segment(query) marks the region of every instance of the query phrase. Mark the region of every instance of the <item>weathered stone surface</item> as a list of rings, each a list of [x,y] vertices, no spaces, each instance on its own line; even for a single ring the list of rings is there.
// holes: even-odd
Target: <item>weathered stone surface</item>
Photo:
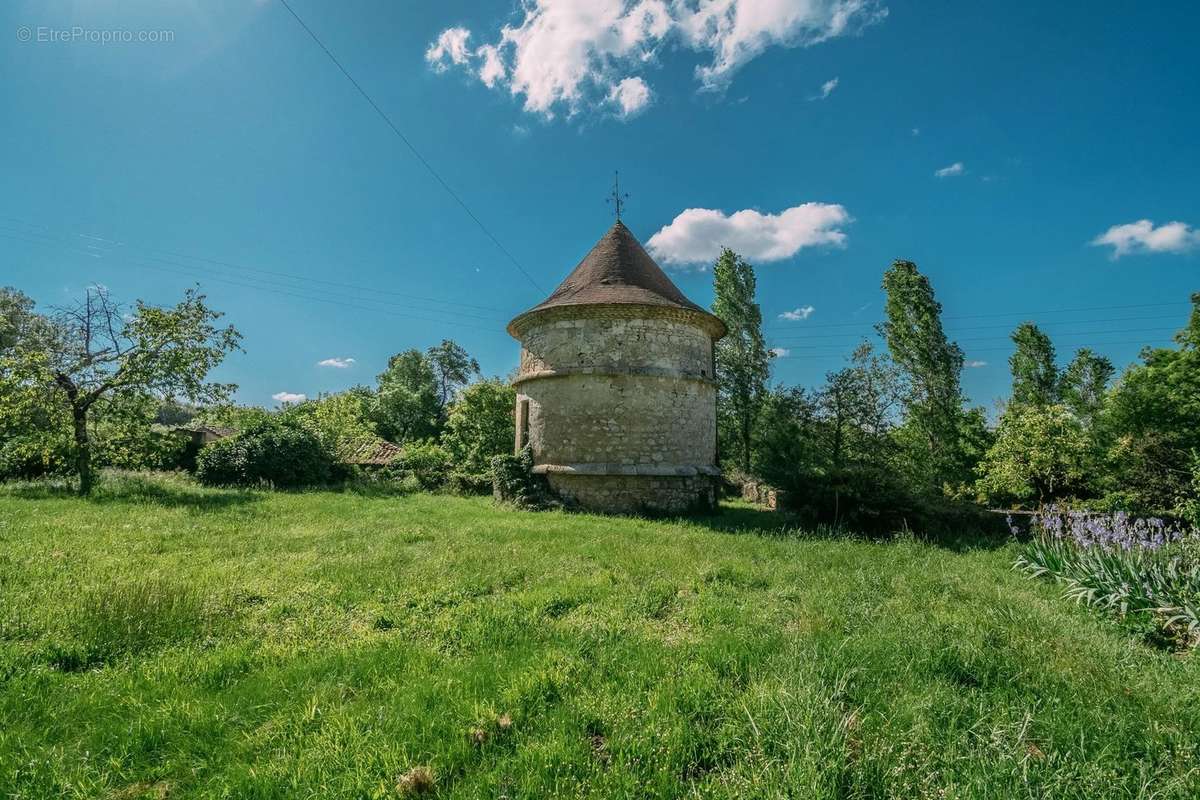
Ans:
[[[662,512],[679,513],[711,511],[716,507],[717,493],[717,479],[710,476],[652,478],[614,475],[579,475],[549,474],[548,478],[552,490],[565,501],[583,508],[614,513]]]
[[[727,332],[723,322],[685,297],[619,219],[545,301],[511,320],[506,330],[523,344],[516,386],[517,449],[530,445],[534,473],[545,475],[552,489],[567,501],[586,508],[613,512],[678,511],[714,505],[719,471],[716,466],[716,386],[714,380],[713,343]]]
[[[637,306],[589,306],[554,309],[521,318],[516,331],[523,345],[517,379],[519,428],[517,447],[530,444],[535,472],[546,475],[554,492],[583,508],[615,512],[662,511],[674,512],[714,507],[716,496],[716,387],[713,377],[713,328],[707,315],[685,310]]]

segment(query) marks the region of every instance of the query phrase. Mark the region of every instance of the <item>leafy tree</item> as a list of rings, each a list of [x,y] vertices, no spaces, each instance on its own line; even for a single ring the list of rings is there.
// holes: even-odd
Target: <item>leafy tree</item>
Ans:
[[[448,422],[441,442],[449,453],[457,471],[480,479],[489,478],[492,457],[512,452],[514,441],[514,409],[516,401],[516,392],[514,388],[498,379],[477,381],[463,390],[450,408]]]
[[[1061,401],[1079,418],[1086,428],[1091,429],[1099,416],[1104,404],[1107,387],[1115,371],[1112,362],[1107,358],[1096,354],[1088,348],[1081,348],[1063,373],[1061,380]]]
[[[912,262],[898,260],[884,273],[883,286],[886,293],[885,321],[879,326],[893,360],[905,381],[905,422],[898,439],[909,448],[908,469],[914,479],[932,490],[967,480],[974,466],[973,454],[962,438],[964,425],[963,398],[960,382],[964,359],[961,349],[946,338],[941,321],[941,305],[936,301],[931,283]]]
[[[346,460],[365,445],[378,442],[380,438],[370,415],[375,395],[368,387],[355,387],[343,392],[323,395],[316,399],[290,407],[283,412],[284,416],[295,419],[316,435],[321,444],[335,459]]]
[[[891,431],[902,394],[898,371],[890,361],[865,343],[856,350],[846,368],[827,374],[825,385],[812,395],[796,388],[776,388],[766,396],[755,427],[755,474],[777,487],[793,492],[792,500],[817,520],[875,529],[916,521],[912,503],[896,474],[896,448]]]
[[[766,392],[755,426],[753,453],[753,473],[775,487],[795,491],[821,473],[827,463],[827,452],[820,440],[817,403],[804,389],[796,387],[778,387]]]
[[[201,409],[193,419],[194,423],[218,427],[231,428],[239,432],[273,417],[274,412],[259,406],[244,406],[226,402],[207,406]]]
[[[1066,406],[1060,404],[1042,405],[1011,403],[1001,417],[994,442],[978,467],[979,479],[976,486],[981,496],[992,502],[1035,501],[1038,505],[1078,493],[1090,472],[1088,438],[1080,422]]]
[[[468,354],[466,350],[452,340],[446,339],[440,345],[427,349],[426,355],[433,370],[438,389],[439,409],[439,424],[445,423],[449,408],[457,392],[468,384],[481,371],[478,362]]]
[[[191,404],[181,401],[175,398],[165,398],[158,401],[153,413],[154,422],[159,425],[170,426],[177,426],[186,425],[192,422],[200,412],[200,408]]]
[[[825,386],[816,396],[821,418],[826,422],[827,436],[826,446],[833,470],[840,470],[852,462],[864,459],[879,459],[886,448],[883,440],[891,425],[891,421],[900,404],[903,394],[900,374],[893,363],[885,357],[875,353],[871,345],[864,342],[852,353],[850,365],[838,371],[827,373]]]
[[[89,288],[80,304],[60,310],[40,322],[23,343],[13,348],[5,370],[18,385],[39,391],[56,414],[69,418],[72,433],[73,461],[81,495],[90,493],[93,483],[93,445],[89,424],[136,396],[183,397],[193,402],[225,399],[235,387],[206,381],[207,374],[238,346],[240,335],[233,327],[218,328],[215,323],[222,315],[208,308],[204,296],[191,289],[175,308],[159,308],[139,302],[128,317],[103,289]]]
[[[34,311],[35,302],[22,292],[10,287],[0,287],[0,354],[11,352],[15,348],[32,335],[32,329],[41,323],[41,319]]]
[[[378,376],[378,386],[372,416],[379,432],[385,439],[398,443],[434,438],[438,434],[441,411],[438,377],[428,356],[415,348],[391,356],[385,371]]]
[[[1011,337],[1017,348],[1009,360],[1012,377],[1012,402],[1024,405],[1048,405],[1059,401],[1059,381],[1057,367],[1055,363],[1055,349],[1049,337],[1035,323],[1027,322],[1016,327]]]
[[[36,346],[45,332],[46,319],[35,313],[33,300],[16,289],[0,288],[0,480],[8,478],[30,478],[65,469],[70,456],[70,429],[54,415],[46,402],[45,392],[30,377],[29,361],[38,359]]]
[[[1200,292],[1191,296],[1193,307],[1187,326],[1176,335],[1177,348],[1145,348],[1140,355],[1141,362],[1128,368],[1107,396],[1101,423],[1113,443],[1110,451],[1109,492],[1125,500],[1135,510],[1167,511],[1184,503],[1192,496],[1192,454],[1200,451]]]
[[[727,247],[722,252],[714,267],[714,297],[713,313],[725,323],[728,332],[716,345],[715,357],[717,377],[719,381],[719,415],[728,436],[721,437],[729,442],[736,462],[744,472],[750,472],[754,422],[763,400],[769,375],[769,354],[764,343],[761,309],[755,301],[756,280],[753,267]]]

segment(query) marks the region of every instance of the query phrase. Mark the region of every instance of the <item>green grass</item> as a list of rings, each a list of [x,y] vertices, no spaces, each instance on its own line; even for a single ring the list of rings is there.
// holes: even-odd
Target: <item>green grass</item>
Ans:
[[[1013,572],[1014,545],[941,547],[909,540],[875,542],[781,534],[779,517],[736,507],[709,521],[652,521],[498,509],[485,499],[222,492],[157,479],[105,488],[88,501],[33,487],[0,489],[0,797],[113,798],[157,797],[288,798],[392,797],[423,782],[416,768],[428,767],[437,797],[1194,798],[1200,795],[1200,670],[1195,659],[1147,647],[1115,622],[1064,601],[1055,586]]]

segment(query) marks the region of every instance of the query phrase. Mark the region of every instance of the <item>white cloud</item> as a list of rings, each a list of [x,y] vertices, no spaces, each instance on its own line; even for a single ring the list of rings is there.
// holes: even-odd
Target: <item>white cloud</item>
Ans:
[[[328,367],[340,369],[347,369],[357,362],[353,357],[341,358],[334,357],[319,361],[317,365],[321,367]]]
[[[935,171],[935,176],[939,178],[959,176],[965,173],[965,168],[963,162],[956,162],[946,167],[944,167]]]
[[[974,360],[970,361],[967,361],[964,366],[968,368],[979,368],[987,366],[988,362],[981,360]]]
[[[678,2],[673,6],[684,41],[695,49],[711,51],[713,58],[711,65],[698,67],[695,73],[705,88],[720,88],[727,84],[735,71],[772,45],[805,47],[857,31],[886,17],[888,10],[872,0],[710,0],[695,0],[695,2]]]
[[[307,398],[306,394],[298,393],[284,392],[274,393],[271,398],[282,404],[291,404],[304,402]]]
[[[482,63],[478,70],[478,78],[489,88],[494,88],[496,84],[506,78],[508,71],[500,52],[499,48],[493,45],[483,45],[476,51],[476,55],[481,59]]]
[[[1103,234],[1092,240],[1091,244],[1095,246],[1113,246],[1113,259],[1126,255],[1140,253],[1181,253],[1200,246],[1200,229],[1192,228],[1183,222],[1175,221],[1156,227],[1152,221],[1144,219],[1131,223],[1112,226]]]
[[[453,27],[443,31],[435,42],[429,46],[425,54],[425,59],[436,72],[444,72],[450,64],[461,66],[467,64],[470,57],[467,47],[467,41],[470,36],[470,31],[461,27]]]
[[[768,262],[790,258],[803,248],[822,245],[839,247],[845,245],[846,235],[838,227],[854,221],[842,205],[810,202],[785,210],[778,214],[764,214],[750,208],[727,215],[719,210],[692,208],[684,210],[669,224],[653,235],[647,243],[650,252],[662,262],[670,264],[693,264],[714,261],[725,246],[752,261]]]
[[[773,348],[769,351],[775,358],[787,357],[791,354],[791,350],[786,348],[777,347]]]
[[[836,88],[839,82],[839,78],[835,77],[822,84],[819,94],[811,98],[813,100],[823,100],[828,98]]]
[[[798,321],[807,320],[815,310],[814,306],[809,305],[802,307],[798,307],[794,310],[786,311],[778,315],[779,319],[790,321]]]
[[[875,0],[523,0],[514,23],[502,26],[495,39],[473,50],[466,45],[472,33],[461,27],[446,28],[426,51],[426,60],[437,73],[454,66],[465,68],[489,87],[503,86],[514,96],[521,96],[526,111],[549,118],[562,109],[569,115],[612,102],[611,96],[624,82],[636,79],[644,90],[638,107],[621,115],[627,117],[646,104],[651,92],[644,80],[627,76],[656,61],[658,53],[676,42],[712,58],[694,70],[702,89],[723,89],[740,67],[771,46],[805,47],[855,32],[886,17],[888,11]]]
[[[608,98],[619,110],[619,117],[626,118],[635,115],[645,108],[651,101],[651,92],[647,84],[640,77],[624,78],[620,83],[612,87]]]

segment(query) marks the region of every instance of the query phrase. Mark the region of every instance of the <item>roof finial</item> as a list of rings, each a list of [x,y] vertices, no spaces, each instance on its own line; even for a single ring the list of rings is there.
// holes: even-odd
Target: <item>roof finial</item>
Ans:
[[[619,188],[619,173],[614,170],[614,183],[611,196],[605,201],[613,204],[617,221],[620,222],[621,218],[621,211],[624,205],[624,200],[629,197],[628,193],[621,195]]]

